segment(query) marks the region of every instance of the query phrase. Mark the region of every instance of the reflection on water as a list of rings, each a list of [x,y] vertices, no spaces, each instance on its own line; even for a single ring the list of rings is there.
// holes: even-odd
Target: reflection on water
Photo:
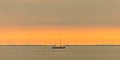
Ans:
[[[51,46],[0,46],[0,60],[120,60],[120,46],[67,46],[66,45],[67,49],[51,49]]]

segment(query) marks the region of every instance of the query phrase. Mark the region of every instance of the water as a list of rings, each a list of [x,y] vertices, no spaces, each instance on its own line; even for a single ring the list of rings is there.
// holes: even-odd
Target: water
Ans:
[[[51,49],[51,46],[0,46],[0,60],[120,60],[120,46],[65,46],[68,48],[64,49]]]

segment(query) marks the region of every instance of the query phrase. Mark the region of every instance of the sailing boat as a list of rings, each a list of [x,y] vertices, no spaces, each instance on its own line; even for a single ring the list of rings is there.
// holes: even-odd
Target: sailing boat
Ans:
[[[60,41],[60,43],[57,47],[57,45],[51,48],[54,49],[65,49],[67,47],[62,46],[61,43],[61,39],[59,39]]]

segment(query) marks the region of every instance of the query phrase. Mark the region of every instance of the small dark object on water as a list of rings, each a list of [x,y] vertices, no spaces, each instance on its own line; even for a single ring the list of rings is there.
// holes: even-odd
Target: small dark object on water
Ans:
[[[60,47],[62,46],[58,47],[54,46],[56,47],[52,47],[52,49],[65,49],[67,47]]]
[[[60,43],[57,47],[57,45],[51,48],[54,49],[65,49],[67,47],[62,46],[61,43],[61,39],[59,39],[60,41]]]

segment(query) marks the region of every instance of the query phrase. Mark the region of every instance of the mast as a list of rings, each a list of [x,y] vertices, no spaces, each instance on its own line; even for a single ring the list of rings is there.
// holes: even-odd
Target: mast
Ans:
[[[60,48],[61,46],[61,38],[59,39],[60,41]]]

